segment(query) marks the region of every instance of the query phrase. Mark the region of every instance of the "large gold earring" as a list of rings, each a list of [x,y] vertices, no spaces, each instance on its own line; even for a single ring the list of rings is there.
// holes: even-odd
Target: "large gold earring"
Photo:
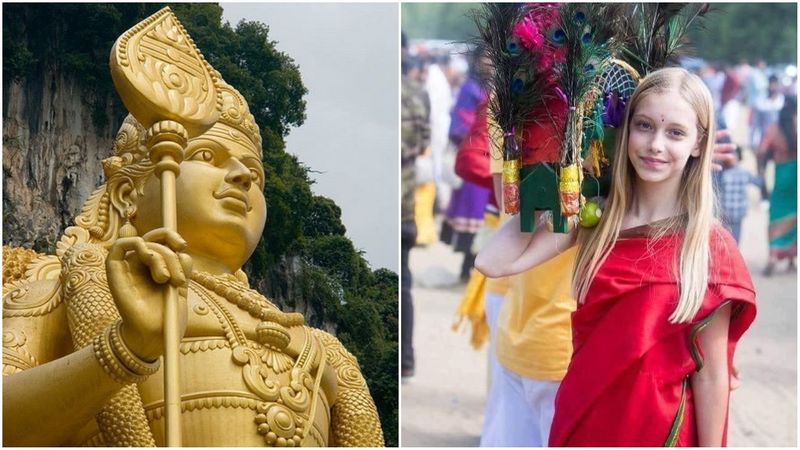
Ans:
[[[121,228],[120,227],[119,236],[122,238],[133,237],[138,236],[138,231],[135,227],[131,222],[131,218],[135,215],[135,209],[131,207],[127,207],[125,211],[125,215],[126,217],[125,222]]]

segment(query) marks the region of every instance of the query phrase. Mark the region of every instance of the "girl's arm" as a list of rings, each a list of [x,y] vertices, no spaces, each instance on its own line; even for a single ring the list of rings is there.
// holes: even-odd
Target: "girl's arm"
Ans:
[[[475,261],[475,267],[487,277],[496,278],[518,274],[536,266],[556,256],[573,245],[575,241],[576,234],[574,230],[566,234],[549,232],[544,226],[539,225],[533,233],[524,233],[520,231],[520,219],[518,214],[506,222],[492,237],[479,253]]]
[[[691,385],[694,396],[694,403],[699,446],[721,447],[723,440],[723,435],[728,412],[730,377],[728,362],[728,334],[731,312],[731,307],[728,303],[720,309],[712,320],[699,334],[699,340],[704,358],[704,364],[701,370],[691,375]]]

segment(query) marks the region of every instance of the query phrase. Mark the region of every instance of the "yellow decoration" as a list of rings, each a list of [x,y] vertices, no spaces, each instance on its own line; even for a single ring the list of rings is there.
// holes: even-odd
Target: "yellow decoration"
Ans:
[[[608,160],[606,159],[604,154],[602,141],[594,139],[590,141],[589,148],[589,158],[591,163],[591,167],[592,173],[595,177],[599,177],[602,173],[600,168],[608,164]]]
[[[559,177],[559,191],[561,203],[561,214],[567,217],[575,215],[579,213],[580,203],[580,192],[582,177],[582,172],[580,162],[575,163],[567,166],[562,166]]]
[[[503,161],[503,179],[502,177],[504,183],[512,183],[519,182],[520,178],[519,171],[519,159],[512,159]]]
[[[282,313],[270,300],[250,288],[241,268],[260,240],[266,220],[260,133],[242,96],[210,67],[167,7],[126,32],[115,45],[111,63],[115,84],[131,114],[119,129],[112,156],[103,163],[107,181],[88,198],[75,222],[59,240],[55,256],[4,247],[3,324],[3,397],[5,408],[3,444],[7,446],[163,446],[167,445],[245,447],[268,446],[383,446],[383,438],[377,411],[355,358],[332,335],[305,325],[300,313]],[[128,221],[139,233],[119,233]]]
[[[580,192],[581,173],[579,163],[575,163],[570,165],[562,167],[559,178],[559,189],[561,192],[578,193]]]

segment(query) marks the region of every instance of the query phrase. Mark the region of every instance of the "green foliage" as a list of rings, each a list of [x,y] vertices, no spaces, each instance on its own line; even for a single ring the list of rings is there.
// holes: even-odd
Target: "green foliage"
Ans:
[[[318,196],[314,196],[308,212],[305,217],[305,221],[303,231],[306,236],[314,237],[321,236],[330,236],[334,235],[343,236],[347,230],[341,222],[341,209],[329,198]]]
[[[328,269],[329,273],[345,285],[357,288],[365,281],[365,277],[370,273],[366,263],[361,255],[355,250],[351,241],[343,236],[321,236],[309,241],[306,252],[314,264]]]
[[[340,208],[330,199],[312,194],[307,168],[294,156],[284,152],[284,138],[291,127],[302,125],[305,118],[305,89],[298,67],[289,56],[278,51],[270,39],[268,25],[245,20],[234,26],[222,22],[222,9],[217,3],[170,5],[207,59],[227,81],[244,95],[261,129],[268,218],[262,238],[245,269],[252,284],[285,308],[303,308],[308,324],[335,330],[344,344],[359,360],[365,377],[378,407],[387,445],[398,445],[397,382],[397,275],[387,270],[372,271],[361,254],[346,237]],[[91,99],[96,125],[105,126],[109,115],[120,123],[126,112],[115,93],[109,72],[108,53],[117,37],[139,21],[161,8],[163,4],[127,4],[4,4],[3,9],[3,73],[5,82],[43,83],[42,76],[49,69],[78,81]]]
[[[282,138],[288,133],[290,127],[301,125],[305,118],[305,102],[302,97],[308,92],[302,83],[298,68],[290,57],[278,51],[268,35],[269,28],[262,23],[251,21],[242,21],[234,28],[227,23],[221,24],[222,9],[219,5],[208,3],[182,3],[170,5],[211,65],[217,69],[228,83],[236,87],[247,99],[251,110],[261,128]],[[283,143],[272,140],[270,144],[278,147],[264,146],[266,151],[283,151]]]
[[[410,39],[441,39],[455,41],[464,41],[475,37],[477,32],[470,12],[481,5],[474,3],[403,3],[401,7],[402,19],[402,29]]]
[[[781,63],[797,63],[797,3],[722,3],[713,5],[704,22],[704,29],[696,29],[689,33],[691,43],[695,50],[693,54],[708,60],[730,63],[738,63],[741,59],[745,59],[752,64],[762,57],[768,64]]]
[[[337,316],[340,312],[338,307],[344,302],[344,289],[340,283],[328,274],[327,270],[321,267],[305,261],[303,265],[302,275],[298,276],[299,286],[293,293],[292,301],[296,304],[303,302],[315,306],[306,312],[306,323],[312,326],[323,328],[329,324],[335,323]]]

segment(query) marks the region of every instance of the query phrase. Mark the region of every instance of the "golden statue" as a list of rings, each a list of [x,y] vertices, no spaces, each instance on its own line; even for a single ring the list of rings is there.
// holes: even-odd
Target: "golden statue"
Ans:
[[[383,438],[376,408],[355,358],[330,334],[306,326],[300,313],[283,313],[265,297],[250,288],[241,267],[255,249],[266,222],[260,131],[243,97],[210,67],[168,7],[126,31],[112,49],[111,66],[116,87],[129,111],[114,144],[114,155],[103,162],[107,182],[90,195],[80,214],[59,241],[56,255],[41,255],[26,249],[3,247],[3,444],[7,446],[164,446],[383,446]]]

